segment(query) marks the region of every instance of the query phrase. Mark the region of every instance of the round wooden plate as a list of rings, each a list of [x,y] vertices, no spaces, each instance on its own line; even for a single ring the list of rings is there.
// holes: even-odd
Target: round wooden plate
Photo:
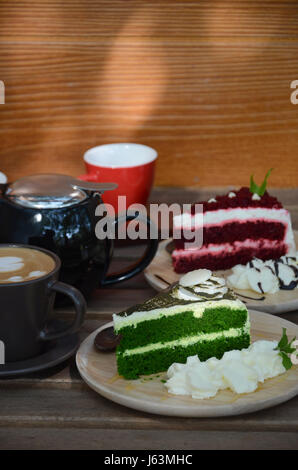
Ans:
[[[214,417],[243,414],[274,406],[290,399],[298,393],[298,365],[294,366],[287,372],[277,377],[267,380],[253,393],[238,395],[228,390],[220,391],[214,398],[200,400],[189,397],[169,394],[162,381],[166,379],[166,373],[162,373],[143,377],[137,380],[125,380],[117,374],[115,353],[102,353],[97,351],[94,346],[94,338],[101,329],[112,326],[112,321],[92,333],[82,344],[76,356],[76,362],[80,373],[85,382],[94,390],[103,396],[119,404],[142,411],[156,414],[185,417]],[[288,337],[298,336],[298,326],[286,320],[262,312],[250,311],[252,341],[263,339],[272,340],[280,339],[283,327],[287,328]]]
[[[174,270],[172,264],[171,253],[173,249],[173,239],[161,241],[158,250],[154,258],[148,267],[144,271],[145,276],[149,284],[158,291],[163,290],[171,284],[178,281],[181,275],[177,274]],[[239,290],[233,289],[242,301],[246,303],[247,308],[264,311],[274,314],[292,311],[298,309],[298,288],[291,291],[281,290],[274,294],[266,294],[264,300],[250,300],[240,295],[253,298],[260,298],[263,296],[252,291],[244,290]],[[227,270],[223,271],[217,271],[214,274],[225,278],[231,274],[231,270]],[[296,246],[298,246],[298,232],[294,231]]]

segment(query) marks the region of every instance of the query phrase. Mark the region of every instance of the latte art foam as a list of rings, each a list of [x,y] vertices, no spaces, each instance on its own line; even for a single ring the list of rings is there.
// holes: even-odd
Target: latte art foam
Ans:
[[[12,271],[16,271],[23,268],[24,266],[22,259],[18,257],[8,256],[4,256],[0,258],[0,272],[4,272],[4,273]]]
[[[55,267],[55,261],[48,255],[40,251],[31,248],[15,247],[0,247],[0,283],[9,283],[22,282],[41,277],[52,271]]]

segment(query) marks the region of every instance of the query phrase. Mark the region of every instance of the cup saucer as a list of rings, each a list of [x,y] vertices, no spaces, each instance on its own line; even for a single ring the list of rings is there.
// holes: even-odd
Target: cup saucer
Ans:
[[[68,359],[76,353],[80,342],[78,333],[73,333],[52,341],[47,341],[45,344],[45,350],[41,355],[21,361],[9,363],[0,366],[0,379],[5,378],[11,378],[25,375],[50,368],[59,364]],[[64,322],[56,320],[52,323],[56,328],[63,327]]]

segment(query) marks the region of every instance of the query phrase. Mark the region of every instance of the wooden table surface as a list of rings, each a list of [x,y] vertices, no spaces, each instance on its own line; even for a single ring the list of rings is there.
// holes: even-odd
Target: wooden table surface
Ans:
[[[92,391],[81,379],[73,358],[67,362],[48,371],[17,379],[0,380],[1,393],[0,422],[0,449],[104,449],[108,450],[125,449],[265,449],[298,449],[298,396],[285,403],[270,409],[251,414],[233,417],[210,419],[173,418],[143,413],[115,404]],[[81,332],[82,339],[101,325],[110,320],[113,313],[153,296],[155,292],[147,283],[142,273],[135,278],[110,288],[98,290],[88,302],[88,310],[85,322]],[[123,267],[140,254],[142,246],[135,248],[129,246],[117,248],[111,270]],[[291,211],[294,227],[298,228],[298,208],[295,202],[298,194],[298,190],[279,192],[279,195]],[[159,191],[155,190],[152,197],[154,201],[170,201],[175,197],[186,202],[188,197],[194,198],[193,190],[177,194],[176,190]],[[298,310],[281,315],[287,319],[298,324]],[[73,314],[71,310],[65,309],[56,313],[62,318],[69,319]]]

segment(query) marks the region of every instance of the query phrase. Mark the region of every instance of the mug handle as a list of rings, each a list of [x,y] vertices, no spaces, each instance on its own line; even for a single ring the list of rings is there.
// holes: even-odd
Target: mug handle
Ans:
[[[102,286],[107,286],[130,279],[141,272],[147,267],[154,257],[156,253],[158,246],[159,241],[157,237],[156,239],[149,239],[149,243],[147,248],[145,252],[141,258],[135,263],[126,270],[117,273],[113,273],[107,276],[102,282]],[[118,225],[136,218],[138,214],[133,215],[129,215],[121,216],[115,219],[114,224]],[[150,230],[152,223],[151,219],[147,217],[138,220],[145,222]]]
[[[49,290],[67,295],[73,302],[75,309],[75,318],[71,325],[67,326],[65,329],[58,331],[47,331],[46,328],[40,332],[40,339],[45,341],[57,339],[62,337],[66,335],[74,333],[78,331],[84,320],[84,316],[86,311],[86,302],[83,296],[80,291],[73,287],[60,281],[55,281],[49,285]]]

